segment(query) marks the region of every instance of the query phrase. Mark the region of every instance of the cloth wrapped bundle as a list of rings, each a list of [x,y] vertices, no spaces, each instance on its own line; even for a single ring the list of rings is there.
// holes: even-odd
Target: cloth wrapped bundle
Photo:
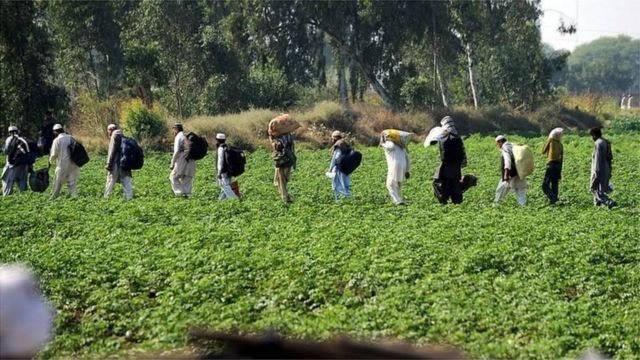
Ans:
[[[386,129],[381,132],[381,143],[383,143],[388,140],[389,140],[402,147],[406,147],[410,143],[411,137],[413,133],[395,129]]]
[[[437,126],[433,128],[432,128],[426,138],[424,144],[425,148],[431,145],[434,145],[443,140],[446,134],[445,130],[441,127]]]
[[[522,179],[533,173],[534,167],[534,157],[532,151],[528,145],[517,145],[513,144],[513,155],[515,162],[516,169],[518,176]]]
[[[288,114],[283,114],[273,119],[269,122],[268,129],[268,135],[275,137],[285,134],[290,133],[301,127],[302,125]]]

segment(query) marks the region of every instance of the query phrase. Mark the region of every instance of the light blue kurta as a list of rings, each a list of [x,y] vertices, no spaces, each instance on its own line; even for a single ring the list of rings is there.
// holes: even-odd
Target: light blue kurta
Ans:
[[[351,184],[350,177],[344,173],[339,170],[336,165],[336,160],[342,155],[342,151],[337,147],[333,153],[330,165],[330,169],[329,171],[335,174],[332,179],[332,189],[334,192],[336,200],[338,200],[342,197],[348,198],[353,197],[350,190]]]

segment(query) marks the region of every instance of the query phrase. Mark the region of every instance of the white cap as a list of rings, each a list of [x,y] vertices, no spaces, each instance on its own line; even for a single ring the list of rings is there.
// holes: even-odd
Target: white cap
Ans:
[[[342,133],[340,131],[336,130],[332,132],[331,136],[334,137],[342,137]]]
[[[16,131],[17,133],[18,129],[16,126],[11,125],[11,126],[8,127],[8,132],[12,132]]]
[[[223,133],[217,133],[216,135],[216,139],[219,140],[224,140],[226,139],[226,135]]]
[[[55,124],[53,127],[54,132],[56,130],[63,130],[63,126],[60,124]]]
[[[502,141],[506,141],[506,137],[502,135],[498,135],[495,139],[496,142]]]
[[[107,130],[115,130],[117,127],[117,125],[115,124],[110,124],[107,126]]]

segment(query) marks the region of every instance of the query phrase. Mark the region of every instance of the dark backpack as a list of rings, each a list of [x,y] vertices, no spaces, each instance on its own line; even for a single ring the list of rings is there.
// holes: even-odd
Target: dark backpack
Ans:
[[[349,175],[359,167],[361,163],[362,159],[362,154],[356,150],[352,150],[346,154],[342,155],[336,159],[336,166],[338,170],[347,175]]]
[[[442,152],[442,162],[449,164],[458,163],[463,163],[465,156],[465,152],[463,143],[461,138],[451,133],[441,144]]]
[[[49,176],[48,172],[49,168],[45,168],[32,172],[29,176],[29,185],[32,191],[37,192],[44,192],[49,185]]]
[[[74,139],[73,138],[69,146],[70,157],[73,162],[79,167],[83,166],[89,162],[89,157],[84,147],[81,143]]]
[[[121,149],[119,165],[122,170],[134,170],[141,169],[144,163],[144,154],[142,148],[138,144],[133,138],[129,138],[123,137],[121,141]]]
[[[23,145],[22,142],[18,136],[14,136],[12,135],[11,139],[6,149],[6,156],[7,154],[9,164],[16,165],[15,161],[18,156],[22,154],[26,153],[26,149],[23,149]]]
[[[285,147],[278,151],[275,151],[273,155],[273,159],[275,163],[275,168],[287,168],[296,166],[297,159],[292,149],[288,147]]]
[[[240,149],[233,147],[228,146],[224,145],[224,167],[223,172],[231,177],[235,177],[240,175],[244,173],[245,169],[246,159],[244,152]]]
[[[199,160],[205,157],[207,153],[208,149],[208,143],[204,137],[201,137],[196,134],[192,132],[186,133],[185,151],[187,154],[187,160]]]

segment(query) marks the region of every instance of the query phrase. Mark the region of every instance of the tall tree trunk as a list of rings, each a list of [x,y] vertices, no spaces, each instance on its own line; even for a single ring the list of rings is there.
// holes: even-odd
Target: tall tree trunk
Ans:
[[[436,74],[439,85],[442,98],[443,105],[450,111],[452,110],[449,92],[448,87],[445,82],[443,82],[439,69],[439,67],[436,62]]]
[[[346,56],[345,56],[343,51],[340,51],[340,58],[338,64],[338,69],[339,91],[339,99],[342,104],[348,104],[349,100],[348,94],[346,74],[345,68],[346,68],[345,64],[345,60]]]
[[[471,87],[474,104],[474,109],[478,109],[479,104],[478,93],[476,88],[475,79],[475,66],[472,60],[470,44],[466,44],[466,50],[468,62],[468,67],[470,86]]]

